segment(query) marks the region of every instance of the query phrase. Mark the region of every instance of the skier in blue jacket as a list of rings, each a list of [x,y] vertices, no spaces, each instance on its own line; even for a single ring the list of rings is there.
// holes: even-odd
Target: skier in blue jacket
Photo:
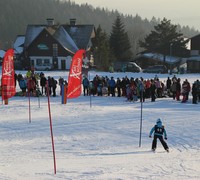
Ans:
[[[150,139],[151,138],[154,131],[154,138],[152,144],[152,151],[156,151],[155,150],[157,146],[157,138],[158,138],[166,151],[169,152],[169,149],[167,143],[164,141],[163,136],[163,134],[166,141],[167,139],[167,134],[165,129],[160,118],[158,118],[156,124],[151,130],[149,134]]]

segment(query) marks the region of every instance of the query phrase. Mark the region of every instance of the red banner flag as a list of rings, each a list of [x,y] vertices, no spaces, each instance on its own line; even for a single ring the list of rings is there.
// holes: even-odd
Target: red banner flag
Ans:
[[[2,100],[8,99],[15,95],[16,91],[15,86],[15,82],[14,73],[15,75],[14,68],[14,62],[13,58],[14,54],[14,50],[13,49],[9,49],[5,54],[3,59],[2,68]]]
[[[83,56],[85,52],[85,50],[78,50],[73,57],[70,69],[68,80],[68,81],[67,98],[75,98],[79,96],[80,96],[81,92],[82,75],[82,68]]]

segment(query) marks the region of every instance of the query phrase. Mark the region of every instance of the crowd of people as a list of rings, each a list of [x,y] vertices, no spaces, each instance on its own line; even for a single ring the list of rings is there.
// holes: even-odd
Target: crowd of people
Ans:
[[[30,70],[23,76],[20,72],[19,74],[15,74],[15,85],[18,83],[21,90],[21,96],[29,96],[27,95],[34,96],[40,96],[47,95],[55,97],[56,95],[57,84],[58,84],[57,80],[53,77],[47,76],[49,77],[45,77],[45,75],[42,71],[40,74],[34,73],[35,72]],[[62,78],[59,79],[59,84],[60,86],[65,83],[64,79]]]
[[[92,80],[88,80],[87,76],[83,76],[82,84],[83,86],[83,95],[86,96],[92,95],[93,96],[100,96],[125,97],[129,101],[136,101],[145,102],[145,99],[150,98],[153,103],[157,99],[155,98],[171,97],[175,100],[183,102],[183,103],[188,101],[190,92],[192,95],[192,103],[197,104],[200,99],[200,81],[197,79],[194,83],[190,84],[187,79],[182,80],[174,75],[172,78],[168,77],[164,82],[160,80],[157,74],[153,79],[133,78],[134,77],[129,78],[126,76],[122,78],[117,78],[104,76],[100,76],[96,75]],[[62,86],[65,85],[67,86],[67,81],[61,77],[57,80],[50,76],[46,77],[42,71],[40,74],[34,73],[34,71],[29,70],[24,77],[22,74],[15,74],[16,83],[18,82],[21,92],[21,96],[27,96],[27,93],[32,96],[37,96],[41,95],[43,96],[48,95],[55,97],[56,93],[57,86],[59,85],[60,89],[60,96],[62,93]],[[49,90],[47,93],[47,89]]]
[[[91,82],[85,76],[83,79],[83,91],[84,95],[103,96],[115,96],[119,97],[123,96],[127,98],[127,101],[137,101],[139,100],[144,102],[146,98],[151,98],[152,103],[157,99],[155,98],[171,97],[175,100],[183,102],[188,102],[189,94],[192,93],[192,103],[197,104],[200,99],[200,82],[198,79],[191,85],[186,78],[181,84],[181,79],[176,77],[175,74],[172,78],[168,77],[166,81],[162,82],[156,75],[154,79],[133,78],[129,78],[126,76],[121,79],[120,78],[114,79],[114,77],[108,78],[107,76],[103,77],[96,75]]]

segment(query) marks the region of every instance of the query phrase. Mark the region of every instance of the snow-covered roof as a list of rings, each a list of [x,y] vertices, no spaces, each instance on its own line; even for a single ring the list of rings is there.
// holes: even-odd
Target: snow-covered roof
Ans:
[[[94,37],[94,25],[78,25],[74,26],[68,25],[63,25],[63,27],[68,33],[72,38],[78,47],[80,49],[85,48],[83,49],[87,49],[89,42],[90,44],[90,39]]]
[[[25,40],[25,36],[17,36],[17,37],[13,45],[14,51],[15,49],[15,54],[19,54],[23,52],[23,48]]]
[[[37,37],[41,32],[45,29],[67,50],[73,53],[74,53],[79,49],[87,49],[90,44],[91,38],[95,37],[94,36],[94,25],[78,25],[74,26],[68,25],[55,25],[51,26],[43,25],[28,25],[27,27],[24,45],[25,48],[29,47],[29,46]]]
[[[45,27],[46,26],[36,25],[28,25],[27,27],[25,40],[24,47],[28,47],[33,41],[42,31]]]
[[[145,53],[141,55],[144,57],[158,60],[163,61],[163,57],[164,58],[162,54],[154,53]],[[181,58],[179,57],[170,56],[166,56],[165,58],[165,62],[169,64],[172,64],[177,62],[181,60]]]
[[[61,25],[58,30],[55,32],[53,36],[64,48],[74,54],[79,48],[77,46],[73,40],[70,36]]]
[[[0,50],[0,58],[3,58],[5,53],[5,51],[4,50]]]
[[[200,56],[192,56],[185,59],[188,61],[195,61],[193,60],[197,61],[200,61]]]

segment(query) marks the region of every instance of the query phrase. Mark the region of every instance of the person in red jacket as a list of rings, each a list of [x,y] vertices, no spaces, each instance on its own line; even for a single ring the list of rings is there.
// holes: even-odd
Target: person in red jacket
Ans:
[[[29,92],[32,96],[34,94],[36,89],[36,85],[35,81],[32,77],[28,79],[28,84],[27,82],[28,88],[28,94]]]

